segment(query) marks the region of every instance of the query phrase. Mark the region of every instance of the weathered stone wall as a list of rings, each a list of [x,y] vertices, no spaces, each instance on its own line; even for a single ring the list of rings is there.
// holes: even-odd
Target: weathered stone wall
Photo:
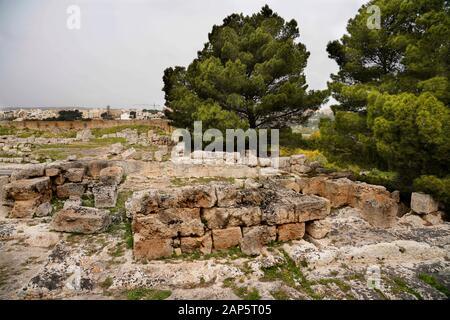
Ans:
[[[238,246],[245,254],[255,255],[260,253],[264,245],[276,240],[283,241],[301,239],[305,232],[305,223],[325,218],[330,212],[330,202],[326,199],[317,196],[303,195],[287,189],[276,188],[270,183],[258,188],[241,188],[228,184],[214,184],[216,185],[191,186],[160,191],[154,189],[136,192],[126,205],[128,215],[133,218],[134,246],[134,255],[136,259],[154,259],[171,256],[172,254],[191,253],[195,251],[207,254],[214,250],[220,250]]]
[[[92,197],[97,208],[112,208],[116,206],[118,187],[125,172],[120,166],[114,166],[112,162],[97,160],[90,161],[79,161],[57,162],[46,164],[36,164],[28,165],[19,170],[14,170],[8,182],[4,179],[0,180],[2,183],[1,188],[7,200],[12,201],[12,207],[9,216],[13,218],[31,218],[35,216],[45,216],[50,214],[52,210],[50,202],[54,197],[64,200],[68,199],[80,202],[83,196]]]
[[[313,177],[303,177],[280,180],[280,182],[286,187],[304,194],[317,195],[329,199],[333,208],[349,206],[359,209],[363,218],[376,227],[386,228],[391,227],[395,224],[399,210],[399,204],[400,200],[397,194],[389,192],[384,186],[372,185],[357,181],[352,181],[346,178],[333,179],[325,175],[321,175]]]
[[[0,126],[5,126],[14,127],[20,129],[49,130],[55,130],[59,129],[66,130],[77,130],[99,128],[107,128],[124,125],[147,125],[159,128],[165,131],[169,132],[172,130],[167,120],[163,119],[151,119],[147,120],[93,120],[85,121],[81,120],[75,121],[33,121],[29,120],[23,121],[0,121]]]

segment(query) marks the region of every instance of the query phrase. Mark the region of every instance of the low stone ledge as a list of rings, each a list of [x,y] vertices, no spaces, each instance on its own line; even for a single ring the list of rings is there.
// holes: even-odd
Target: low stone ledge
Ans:
[[[55,231],[73,233],[89,234],[98,233],[105,231],[111,223],[111,216],[109,212],[110,211],[87,207],[77,207],[71,206],[71,207],[60,210],[54,216],[51,223],[51,229]]]
[[[389,228],[395,225],[397,221],[397,216],[399,209],[398,198],[398,194],[391,194],[384,186],[372,185],[357,181],[353,181],[346,178],[331,179],[330,177],[323,175],[312,177],[297,177],[294,184],[293,179],[285,179],[277,183],[307,195],[316,195],[328,199],[332,208],[337,208],[345,206],[350,206],[360,210],[362,217],[375,227]]]

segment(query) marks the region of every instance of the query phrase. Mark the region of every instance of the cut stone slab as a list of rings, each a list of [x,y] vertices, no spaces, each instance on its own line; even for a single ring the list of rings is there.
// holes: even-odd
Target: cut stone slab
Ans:
[[[345,177],[340,179],[332,180],[326,180],[324,183],[324,189],[325,197],[330,200],[331,206],[334,208],[338,208],[349,204],[351,195],[353,182]]]
[[[138,215],[146,215],[158,212],[160,199],[159,195],[157,190],[145,190],[134,192],[131,198],[128,199],[125,204],[126,212],[128,219]]]
[[[74,196],[81,197],[84,193],[86,189],[86,185],[81,183],[67,183],[56,187],[58,199],[59,198],[65,199]]]
[[[160,195],[160,208],[211,208],[216,204],[217,200],[215,189],[213,186],[204,185],[206,186],[188,186],[180,188],[173,189],[166,192]]]
[[[9,217],[12,218],[32,218],[35,214],[40,203],[39,198],[33,198],[35,199],[25,200],[16,200],[12,209],[10,212]]]
[[[7,176],[0,176],[0,206],[6,199],[6,192],[5,187],[9,182],[9,177]]]
[[[71,182],[81,182],[83,179],[85,172],[85,168],[71,168],[67,170],[65,174],[66,179]]]
[[[270,225],[277,225],[298,222],[298,218],[295,213],[295,207],[292,203],[279,202],[271,203],[263,212],[263,220]]]
[[[203,210],[203,220],[206,221],[206,224],[209,229],[220,229],[228,227],[243,226],[252,226],[260,224],[262,215],[260,207],[252,207],[230,208],[215,208],[207,208]]]
[[[306,224],[306,233],[315,239],[321,239],[325,237],[331,230],[331,223],[326,220],[318,220],[314,221],[308,222]]]
[[[35,214],[36,217],[44,217],[49,216],[52,212],[53,208],[51,204],[48,202],[44,202],[46,203],[43,203],[37,207]]]
[[[239,227],[232,227],[232,228],[212,230],[214,249],[218,250],[227,249],[239,245],[240,241],[242,237],[241,228]]]
[[[70,207],[59,211],[55,214],[51,223],[51,229],[55,231],[73,233],[90,234],[103,232],[107,229],[111,222],[111,217],[109,212],[110,211],[87,207]]]
[[[422,216],[423,220],[424,220],[431,225],[438,225],[444,223],[445,219],[445,213],[440,211],[436,211]]]
[[[25,180],[16,180],[4,186],[4,191],[8,199],[14,199],[14,204],[9,216],[11,218],[32,218],[35,214],[38,208],[42,203],[50,201],[52,193],[50,185],[50,177],[40,177],[42,178],[37,178]]]
[[[180,235],[185,237],[202,236],[204,235],[204,227],[200,217],[200,209],[196,208],[173,208],[171,209],[165,209],[156,214],[150,214],[146,216],[139,216],[141,215],[134,216],[133,223],[133,232],[141,234],[144,238],[171,238]]]
[[[64,202],[64,206],[63,208],[65,209],[73,207],[78,207],[82,206],[82,202],[81,198],[77,197],[72,197],[68,199]]]
[[[102,169],[99,174],[101,183],[108,185],[119,185],[122,180],[124,173],[124,171],[122,167],[116,166],[113,166]]]
[[[117,186],[113,185],[104,185],[100,184],[92,188],[93,196],[94,194],[95,207],[98,208],[112,208],[116,206],[117,200],[118,195]]]
[[[270,225],[275,225],[302,222],[313,220],[322,219],[329,215],[331,209],[329,200],[317,196],[297,194],[295,196],[283,198],[280,202],[271,203],[263,212],[263,221],[267,222]]]
[[[60,170],[59,168],[48,168],[46,169],[45,170],[45,175],[48,177],[55,177],[59,175],[61,171]]]
[[[44,176],[45,172],[45,165],[41,164],[28,164],[30,165],[26,165],[26,167],[19,170],[13,172],[11,176],[11,181],[17,180],[30,179],[28,178],[40,177]]]
[[[359,207],[361,216],[368,222],[372,225],[379,228],[389,228],[394,226],[397,222],[398,207],[398,203],[393,199],[385,196],[373,194],[364,194],[359,202]]]
[[[138,260],[149,260],[161,258],[165,257],[169,257],[173,254],[172,239],[157,238],[151,239],[144,239],[138,234],[134,234],[134,243],[133,250],[134,258]]]
[[[280,225],[277,227],[278,241],[284,241],[297,240],[302,239],[305,233],[305,223],[289,223],[291,224],[286,224]]]
[[[212,249],[212,239],[211,232],[207,232],[204,236],[200,237],[181,237],[180,241],[180,245],[182,253],[192,253],[196,251],[198,251],[203,254],[210,254]]]
[[[98,178],[100,173],[102,169],[107,168],[109,165],[108,161],[104,160],[93,160],[89,162],[87,166],[87,171],[90,176],[96,179],[97,178]]]
[[[421,214],[427,214],[438,211],[439,208],[438,204],[439,205],[437,201],[435,201],[431,195],[421,193],[413,192],[411,196],[411,209],[415,212]]]
[[[321,197],[315,196],[300,196],[302,197],[295,198],[293,202],[295,206],[295,213],[298,218],[296,222],[303,222],[312,220],[323,219],[330,214],[331,206],[329,200]]]
[[[17,180],[10,183],[5,186],[5,190],[7,197],[16,200],[27,200],[44,197],[44,194],[47,199],[51,194],[50,181],[50,177],[42,177],[38,178],[22,180]]]
[[[260,254],[264,246],[272,241],[276,241],[277,230],[275,226],[257,226],[251,227],[243,228],[243,237],[240,241],[240,245],[241,251],[245,254],[254,256]]]

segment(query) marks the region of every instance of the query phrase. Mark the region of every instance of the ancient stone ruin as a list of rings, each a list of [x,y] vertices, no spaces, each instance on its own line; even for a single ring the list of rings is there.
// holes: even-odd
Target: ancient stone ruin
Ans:
[[[135,257],[151,259],[170,256],[176,251],[183,253],[191,253],[198,250],[206,255],[212,250],[228,249],[239,245],[243,253],[250,255],[258,255],[263,246],[273,241],[285,241],[301,239],[305,232],[305,223],[310,223],[325,218],[330,212],[330,203],[327,199],[316,196],[304,195],[285,189],[278,190],[271,182],[259,188],[240,188],[233,185],[221,184],[202,186],[190,186],[161,192],[157,190],[148,190],[135,193],[127,205],[129,215],[133,218],[134,252]]]
[[[106,161],[93,161],[56,162],[51,164],[34,164],[13,173],[3,187],[4,197],[11,207],[9,218],[28,218],[49,216],[52,212],[53,208],[50,202],[54,199],[65,200],[64,207],[53,215],[52,228],[57,231],[83,233],[93,233],[103,231],[107,228],[111,221],[109,211],[104,209],[116,207],[118,187],[122,180],[125,171],[120,167],[114,166]],[[82,207],[82,198],[94,200],[95,207]]]
[[[134,234],[134,257],[138,260],[153,259],[197,252],[204,254],[239,246],[242,252],[248,255],[258,255],[264,246],[275,241],[282,242],[302,239],[305,234],[313,238],[320,239],[326,236],[330,228],[325,218],[330,214],[330,209],[349,206],[359,210],[362,217],[375,227],[388,228],[393,227],[402,213],[398,193],[388,191],[383,187],[317,173],[309,176],[301,172],[312,172],[318,168],[307,161],[304,156],[295,156],[282,161],[285,170],[294,174],[294,176],[266,175],[241,185],[223,182],[163,189],[146,189],[135,192],[126,203],[127,215],[132,221],[132,230]],[[115,161],[92,160],[88,161],[67,161],[29,165],[20,170],[14,171],[10,178],[2,177],[3,196],[11,208],[9,218],[28,218],[49,216],[53,211],[52,198],[65,201],[63,207],[53,214],[51,229],[62,232],[88,234],[104,232],[111,223],[111,215],[107,209],[116,207],[119,186],[124,178],[125,170]],[[427,195],[413,194],[412,209],[430,219],[439,213],[437,203]],[[90,206],[82,206],[83,199],[89,199],[94,203]]]

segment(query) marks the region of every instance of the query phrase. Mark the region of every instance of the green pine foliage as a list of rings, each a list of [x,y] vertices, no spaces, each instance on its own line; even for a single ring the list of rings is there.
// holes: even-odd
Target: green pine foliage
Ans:
[[[209,35],[209,40],[193,62],[186,68],[177,66],[165,70],[163,79],[166,104],[170,109],[165,113],[175,127],[192,128],[194,121],[202,120],[204,130],[211,127],[223,130],[227,128],[273,128],[286,127],[288,123],[299,123],[307,119],[324,101],[328,95],[327,91],[308,90],[304,72],[309,54],[304,45],[298,41],[299,29],[295,20],[286,21],[266,5],[260,12],[251,16],[240,14],[233,14],[225,18],[220,26],[215,25]]]

